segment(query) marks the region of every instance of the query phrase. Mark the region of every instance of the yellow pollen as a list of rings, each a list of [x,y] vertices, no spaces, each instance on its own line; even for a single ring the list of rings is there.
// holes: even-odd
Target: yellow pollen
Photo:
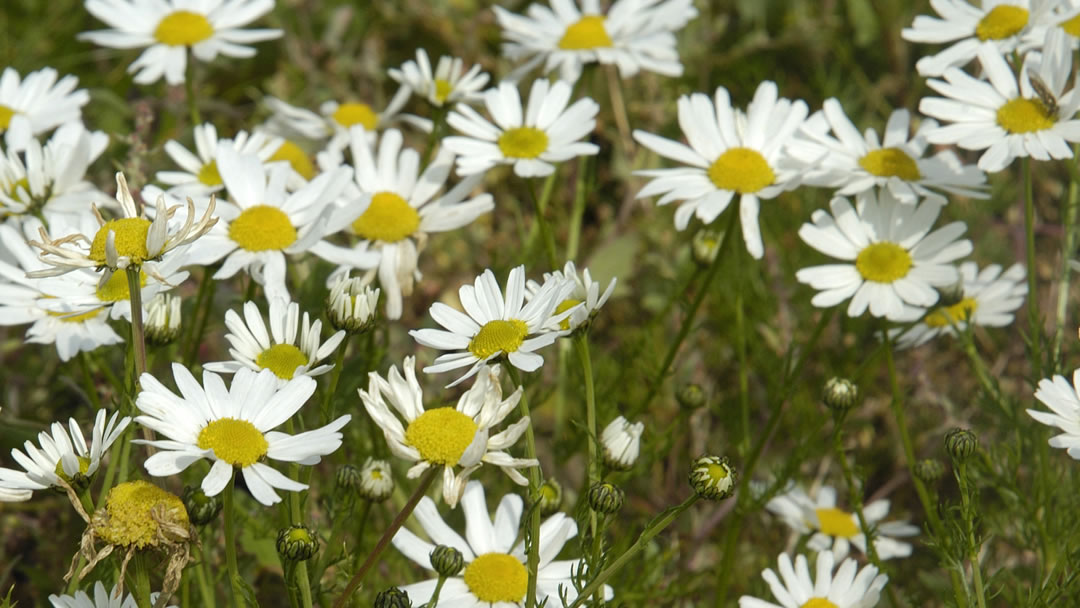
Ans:
[[[332,116],[333,120],[343,127],[347,128],[358,124],[370,131],[374,131],[378,122],[378,116],[369,105],[362,103],[344,103],[339,106]]]
[[[1050,129],[1055,123],[1054,118],[1043,103],[1039,99],[1016,98],[1005,103],[996,112],[996,122],[1009,133],[1026,133]]]
[[[59,459],[56,464],[55,471],[54,471],[57,476],[69,483],[72,481],[70,476],[64,471],[62,459]],[[75,475],[85,475],[89,468],[91,461],[87,458],[80,456],[76,456],[79,464],[79,472]]]
[[[364,238],[374,241],[397,242],[415,233],[420,225],[420,217],[416,210],[402,197],[392,192],[384,191],[375,194],[365,212],[353,222],[352,227],[355,233]]]
[[[451,407],[445,407],[427,410],[409,424],[405,432],[406,443],[417,449],[423,460],[436,465],[454,466],[458,464],[465,451],[474,440],[478,427],[474,420]]]
[[[612,47],[613,43],[605,28],[603,17],[598,15],[585,15],[577,22],[567,27],[566,31],[558,44],[559,48],[566,50],[585,50],[604,47]]]
[[[270,369],[279,378],[287,380],[294,378],[296,368],[308,363],[308,357],[296,346],[289,344],[275,344],[258,355],[255,361],[258,366],[263,369]]]
[[[444,103],[451,94],[453,89],[452,85],[449,81],[442,79],[436,79],[434,82],[435,91],[434,98],[440,104]]]
[[[497,145],[505,157],[529,159],[538,157],[547,150],[549,141],[546,132],[532,127],[519,127],[506,130],[497,140]]]
[[[245,467],[252,465],[267,453],[268,443],[262,433],[249,421],[231,418],[221,418],[211,422],[199,432],[197,444],[200,449],[213,451],[216,458],[234,466]]]
[[[97,317],[104,309],[104,307],[99,307],[83,313],[75,314],[68,312],[46,311],[49,316],[57,317],[61,322],[70,323],[79,323],[87,321]],[[116,273],[122,275],[124,273]]]
[[[490,321],[483,326],[472,339],[468,346],[468,350],[479,359],[485,359],[499,352],[509,353],[518,351],[528,333],[528,326],[523,321],[512,319],[510,320],[496,320]]]
[[[1068,35],[1075,37],[1080,37],[1080,14],[1060,24],[1060,26]],[[0,126],[2,126],[2,106],[0,106]]]
[[[755,193],[775,182],[776,177],[768,163],[760,153],[752,149],[741,147],[735,147],[727,150],[716,159],[709,168],[707,173],[711,181],[718,189],[734,191],[740,194]]]
[[[477,557],[466,567],[463,577],[470,592],[482,602],[489,603],[504,602],[519,603],[525,596],[528,584],[528,574],[524,565],[515,557],[502,553],[487,553]]]
[[[1029,16],[1028,10],[1018,6],[1010,5],[999,5],[987,13],[978,23],[975,28],[975,34],[980,41],[1005,39],[1019,33],[1027,25]]]
[[[561,314],[580,304],[581,300],[570,299],[566,299],[557,306],[554,312],[554,316]],[[560,327],[564,330],[570,330],[570,316],[568,316],[560,322]]]
[[[130,299],[130,291],[126,272],[114,272],[104,284],[97,288],[96,292],[97,298],[104,302],[112,302],[125,301]],[[140,271],[140,287],[145,287],[147,280],[147,276],[144,272]]]
[[[906,276],[913,264],[913,260],[907,251],[895,243],[884,241],[869,245],[858,254],[855,264],[857,270],[865,280],[883,283],[891,283]]]
[[[154,38],[161,43],[172,46],[190,46],[210,38],[214,33],[213,27],[204,15],[185,10],[179,10],[168,15],[161,20],[154,31]]]
[[[116,251],[119,256],[129,258],[132,263],[139,264],[146,260],[149,256],[146,244],[147,237],[151,222],[143,218],[124,218],[108,221],[98,230],[91,244],[89,258],[99,264],[106,264],[106,241],[110,231],[115,233],[114,241]]]
[[[11,118],[17,113],[14,109],[0,103],[0,133],[9,127]]]
[[[286,214],[277,207],[266,205],[257,205],[244,210],[236,219],[231,222],[228,228],[228,236],[242,248],[249,251],[283,250],[297,240],[297,231]]]
[[[896,177],[908,181],[915,181],[922,177],[915,161],[903,150],[894,147],[875,150],[871,151],[859,160],[859,165],[870,174],[880,177]]]
[[[810,599],[798,608],[839,608],[836,604],[824,598],[815,597]]]
[[[202,166],[199,171],[197,177],[198,181],[207,186],[218,186],[223,184],[223,182],[216,163],[216,160],[211,160],[210,162]]]
[[[119,484],[110,490],[107,497],[102,525],[96,527],[96,532],[110,544],[140,549],[150,545],[158,544],[159,523],[150,513],[155,509],[171,524],[177,524],[185,528],[189,527],[188,515],[180,498],[150,483],[143,481],[133,481]]]
[[[316,171],[313,164],[308,156],[298,145],[293,142],[285,139],[282,144],[269,159],[270,162],[279,161],[285,161],[289,162],[293,169],[305,179],[310,180],[315,177]]]
[[[925,317],[924,322],[927,326],[935,328],[945,327],[967,321],[978,305],[973,298],[964,298],[958,303],[948,307],[939,307]]]
[[[820,525],[820,529],[824,534],[835,537],[852,538],[858,534],[858,529],[855,523],[854,517],[849,513],[835,508],[823,508],[815,510]]]

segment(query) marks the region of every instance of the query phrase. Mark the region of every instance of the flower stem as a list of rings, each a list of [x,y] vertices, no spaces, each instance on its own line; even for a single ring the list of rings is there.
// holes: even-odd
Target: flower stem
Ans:
[[[135,374],[134,384],[137,388],[141,377],[146,370],[146,348],[145,344],[140,279],[140,268],[133,265],[126,269],[130,300],[131,316],[132,346],[134,350]]]
[[[444,130],[448,113],[450,108],[447,104],[435,109],[432,130],[428,138],[423,158],[420,166],[422,170],[428,166],[436,148],[438,147],[440,136]]]
[[[321,410],[324,425],[329,423],[334,417],[335,411],[333,398],[336,393],[340,378],[348,345],[348,339],[338,346],[334,367],[332,371],[329,385],[325,391]]]
[[[1064,336],[1064,327],[1067,316],[1067,310],[1071,279],[1070,260],[1077,248],[1077,216],[1080,209],[1080,186],[1077,182],[1073,173],[1070,180],[1062,222],[1065,237],[1062,249],[1061,272],[1058,285],[1057,300],[1055,308],[1055,328],[1051,345],[1050,361],[1053,373],[1059,372],[1059,362]],[[1080,145],[1073,145],[1074,157],[1080,158]],[[1034,268],[1028,267],[1029,276],[1033,273]]]
[[[737,269],[735,289],[735,323],[736,335],[735,346],[737,362],[737,373],[742,437],[738,445],[738,452],[743,453],[749,449],[751,432],[750,427],[749,378],[748,371],[745,302],[745,284],[743,280],[743,255],[741,251],[736,254],[735,265]]]
[[[243,608],[246,604],[241,586],[241,581],[238,566],[236,546],[236,528],[234,499],[235,469],[223,493],[223,507],[225,523],[225,545],[227,569],[232,596],[233,608]]]
[[[367,521],[372,507],[372,502],[365,499],[357,522],[355,543],[356,551],[353,568],[358,568],[360,563],[359,560],[360,555],[359,552],[363,545],[363,539]]]
[[[1024,181],[1025,203],[1025,225],[1026,255],[1028,286],[1028,310],[1034,379],[1042,378],[1042,328],[1040,322],[1035,241],[1034,228],[1035,218],[1033,188],[1030,158],[1025,157],[1022,164]]]
[[[581,156],[578,160],[578,166],[575,178],[575,191],[573,205],[569,225],[569,233],[566,246],[566,260],[576,260],[580,241],[580,236],[586,203],[586,181],[590,182],[591,166],[590,161],[593,157]]]
[[[185,366],[190,368],[197,354],[209,315],[214,293],[216,289],[216,281],[212,279],[212,272],[210,268],[204,268],[202,279],[197,293],[194,311],[189,323],[184,324],[185,337],[179,342],[181,345],[180,354],[186,353],[184,360]]]
[[[582,367],[585,385],[587,437],[588,445],[588,486],[590,487],[599,480],[600,475],[597,449],[598,433],[597,435],[596,405],[594,379],[587,333],[583,332],[573,340],[577,348]]]
[[[132,560],[134,584],[132,586],[132,594],[138,608],[152,608],[151,595],[151,583],[144,555],[140,553],[136,553]]]
[[[545,181],[542,193],[538,199],[535,189],[535,184],[532,179],[526,179],[527,189],[535,206],[536,218],[550,268],[554,270],[559,268],[554,236],[546,218],[548,202],[553,189],[554,179],[558,172],[553,172]]]
[[[446,580],[445,576],[439,575],[437,582],[430,599],[427,604],[426,608],[436,608],[438,603],[439,596],[442,588]]]
[[[526,537],[528,547],[526,566],[528,574],[528,580],[525,604],[525,608],[532,608],[536,603],[536,589],[539,559],[540,497],[540,488],[542,483],[540,466],[528,467],[529,479],[529,491],[528,530]],[[523,390],[519,405],[522,418],[529,417],[530,421],[525,430],[526,442],[526,457],[530,459],[537,459],[537,454],[535,436],[528,402],[527,393]],[[516,386],[523,386],[516,368],[511,365],[505,365],[511,379]]]
[[[978,556],[980,543],[976,541],[974,523],[974,511],[971,504],[972,494],[966,463],[962,462],[955,462],[955,475],[959,486],[962,505],[962,511],[968,543],[969,560],[971,565],[973,580],[978,608],[986,608],[985,593]]]
[[[97,387],[92,375],[89,360],[90,355],[85,351],[79,353],[78,358],[88,398],[95,411],[101,409],[101,405],[100,398],[98,394]]]
[[[207,566],[210,561],[210,547],[209,543],[204,542],[202,549],[202,558],[195,569],[196,581],[199,588],[202,601],[202,605],[206,608],[216,608],[215,589],[210,585],[207,573]]]
[[[194,93],[195,67],[194,55],[188,50],[187,65],[187,71],[185,79],[185,95],[192,127],[202,124],[196,98]]]

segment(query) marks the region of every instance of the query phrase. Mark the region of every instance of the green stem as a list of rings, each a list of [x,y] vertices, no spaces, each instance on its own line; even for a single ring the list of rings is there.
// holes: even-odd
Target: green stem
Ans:
[[[967,475],[966,462],[956,462],[955,474],[958,482],[961,496],[963,517],[967,535],[969,559],[971,566],[978,608],[986,608],[985,592],[981,572],[981,568],[978,557],[979,547],[975,537],[974,524],[974,512],[971,505],[971,494],[970,481]]]
[[[198,345],[201,340],[201,330],[205,325],[205,319],[200,325],[200,318],[204,318],[210,313],[206,304],[208,297],[212,302],[212,294],[215,289],[216,282],[212,278],[212,269],[208,267],[203,269],[203,274],[196,297],[195,304],[189,322],[182,324],[182,338],[178,341],[179,347],[178,354],[191,353],[184,360],[186,366],[190,366],[197,352]]]
[[[329,423],[334,418],[335,412],[333,398],[336,393],[343,367],[346,352],[348,345],[348,340],[345,340],[338,348],[335,358],[335,364],[331,374],[330,383],[325,392],[321,409],[324,425]]]
[[[739,443],[739,452],[744,453],[749,447],[751,433],[750,424],[749,382],[748,373],[746,324],[743,271],[743,256],[740,251],[736,256],[735,264],[737,268],[735,290],[735,324],[736,334],[735,347],[738,364],[737,371],[742,437]]]
[[[1039,316],[1039,301],[1037,287],[1037,266],[1034,227],[1035,221],[1034,200],[1030,158],[1024,157],[1022,165],[1023,171],[1025,198],[1025,226],[1028,290],[1028,310],[1034,379],[1042,378],[1042,329]]]
[[[442,588],[446,580],[445,576],[440,575],[437,581],[436,586],[433,591],[431,598],[427,604],[426,608],[436,608],[438,603],[439,596]]]
[[[101,405],[100,398],[98,394],[97,386],[93,378],[90,366],[89,359],[90,355],[85,351],[81,351],[78,357],[87,394],[92,406],[95,411],[101,409]]]
[[[148,568],[145,562],[146,557],[140,553],[136,553],[131,563],[133,572],[134,582],[132,586],[131,592],[138,608],[152,608],[151,595],[151,585]]]
[[[588,486],[590,487],[600,479],[600,465],[597,447],[598,437],[596,415],[596,404],[594,380],[587,334],[583,332],[573,339],[581,362],[585,386],[588,460]]]
[[[202,558],[195,569],[196,580],[204,608],[216,608],[216,600],[214,588],[210,585],[207,573],[207,567],[210,561],[210,544],[203,541],[202,554]]]
[[[424,155],[420,167],[425,168],[428,166],[441,138],[441,135],[444,130],[446,120],[450,107],[447,105],[435,109],[432,130],[428,137]]]
[[[353,568],[358,568],[360,563],[359,560],[361,554],[359,552],[363,546],[363,540],[367,522],[372,506],[372,501],[364,499],[360,515],[357,521],[355,544],[356,550]]]
[[[538,466],[528,467],[529,487],[528,532],[526,537],[528,546],[526,566],[528,574],[528,581],[526,594],[525,607],[530,608],[534,607],[536,603],[536,591],[539,557],[539,532],[541,511],[539,507],[540,489],[542,483],[540,467]],[[530,422],[526,427],[526,458],[537,460],[536,441],[526,392],[522,390],[519,406],[522,418],[530,418]],[[516,368],[512,365],[506,364],[506,368],[514,384],[523,388],[521,380]]]
[[[141,269],[133,264],[126,269],[129,291],[131,315],[132,346],[134,350],[135,373],[135,384],[137,388],[142,375],[146,370],[146,350],[144,334],[142,302],[141,295],[140,275]]]
[[[296,578],[300,592],[302,604],[303,608],[312,608],[313,604],[312,600],[312,596],[306,561],[303,561],[296,564]]]
[[[538,198],[535,191],[535,182],[531,179],[526,180],[527,188],[535,208],[537,224],[539,228],[549,266],[554,270],[559,269],[554,236],[546,217],[548,203],[553,187],[553,179],[556,173],[552,173],[545,182],[541,196]]]
[[[243,608],[246,604],[241,586],[241,581],[238,567],[236,541],[236,528],[234,499],[235,469],[223,493],[223,505],[225,524],[225,545],[227,569],[232,596],[233,608]]]
[[[1051,354],[1050,359],[1053,373],[1059,372],[1061,351],[1064,337],[1064,328],[1066,321],[1071,278],[1070,260],[1077,248],[1077,216],[1080,209],[1080,187],[1073,174],[1070,180],[1066,204],[1062,220],[1062,224],[1065,235],[1062,251],[1061,272],[1059,279],[1055,312],[1055,328],[1051,346]],[[1074,145],[1073,149],[1074,157],[1080,160],[1080,145]],[[1032,273],[1034,268],[1028,267],[1028,274]]]
[[[201,124],[201,120],[197,102],[194,92],[195,68],[195,58],[189,50],[187,60],[187,71],[185,79],[185,87],[186,101],[188,108],[192,128]]]
[[[566,260],[573,260],[577,258],[580,240],[580,236],[586,204],[586,181],[590,173],[589,169],[591,157],[583,156],[578,158],[578,169],[575,178],[575,192],[573,205],[569,223],[569,231],[566,249]]]

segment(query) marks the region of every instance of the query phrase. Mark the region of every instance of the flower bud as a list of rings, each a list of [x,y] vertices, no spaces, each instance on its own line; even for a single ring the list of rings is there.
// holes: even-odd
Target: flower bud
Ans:
[[[464,558],[462,553],[456,548],[444,545],[436,545],[430,555],[430,561],[433,568],[441,577],[450,577],[458,575],[464,567]]]
[[[829,409],[838,414],[845,413],[857,404],[859,397],[859,391],[857,386],[851,381],[845,378],[833,377],[828,380],[824,386],[822,399],[824,403]]]
[[[208,496],[199,487],[185,486],[181,498],[188,514],[189,521],[194,525],[200,526],[205,525],[214,520],[222,509],[223,505],[220,495]]]
[[[280,530],[277,537],[276,546],[278,553],[285,559],[293,561],[303,561],[312,557],[319,550],[319,540],[315,531],[305,526],[297,524]]]
[[[547,478],[540,489],[540,497],[539,506],[542,515],[546,516],[555,513],[561,508],[563,497],[563,491],[560,483],[555,478]]]
[[[916,463],[914,467],[914,472],[917,478],[927,484],[935,484],[944,474],[944,465],[939,461],[935,459],[925,459]]]
[[[693,489],[700,497],[710,500],[721,500],[730,497],[734,492],[737,480],[737,472],[730,464],[728,458],[711,455],[705,455],[696,459],[692,464],[689,475],[689,482]]]
[[[707,267],[711,265],[718,255],[720,245],[724,237],[723,231],[715,230],[707,228],[703,228],[695,233],[692,239],[691,246],[692,259],[701,267]]]
[[[356,488],[357,493],[363,498],[371,502],[382,502],[390,497],[394,489],[394,483],[389,462],[379,459],[373,459],[369,457],[360,472],[359,484]]]
[[[335,490],[340,493],[345,494],[351,494],[361,485],[362,473],[360,468],[350,464],[345,464],[338,468],[335,477]]]
[[[599,482],[592,485],[589,489],[587,494],[590,507],[594,511],[601,514],[609,515],[618,512],[622,507],[624,503],[625,497],[623,490],[613,484],[606,482]]]
[[[978,440],[975,434],[968,429],[958,428],[954,428],[945,435],[945,446],[947,451],[952,459],[957,462],[962,462],[972,455],[978,447]]]
[[[376,608],[412,608],[413,605],[407,593],[395,587],[390,587],[378,593],[375,598],[373,606]]]
[[[681,406],[686,409],[691,410],[698,408],[704,405],[706,401],[705,393],[702,387],[695,383],[690,383],[681,387],[676,394],[676,399]]]
[[[602,433],[600,438],[604,463],[613,470],[624,471],[631,469],[638,458],[640,447],[640,438],[645,426],[642,422],[630,423],[623,416],[619,416],[608,425]]]
[[[339,280],[331,289],[327,299],[327,315],[332,326],[337,330],[344,330],[350,334],[356,334],[364,332],[370,329],[374,326],[380,290],[367,285],[359,278],[350,278],[346,277]]]
[[[146,341],[157,346],[164,346],[172,343],[179,337],[182,317],[181,312],[181,298],[165,293],[157,293],[146,306],[146,318],[144,322]]]

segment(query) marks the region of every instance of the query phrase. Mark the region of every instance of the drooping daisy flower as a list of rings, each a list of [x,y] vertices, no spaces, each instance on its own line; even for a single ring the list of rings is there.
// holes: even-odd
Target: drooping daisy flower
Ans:
[[[969,323],[978,326],[1003,327],[1013,323],[1013,314],[1023,303],[1027,294],[1026,274],[1023,266],[1015,264],[1005,271],[998,265],[989,265],[980,272],[975,262],[964,262],[959,266],[961,294],[960,301],[948,306],[940,306],[926,313],[918,323],[902,333],[897,330],[897,345],[902,348],[918,346],[942,334],[955,335],[956,329],[963,331]]]
[[[883,142],[874,129],[867,129],[861,137],[836,98],[824,101],[823,110],[812,115],[789,146],[788,151],[811,167],[806,182],[838,189],[837,195],[852,196],[875,187],[888,189],[899,202],[913,204],[920,198],[945,200],[941,192],[981,199],[988,198],[985,174],[974,165],[964,165],[951,150],[942,150],[931,156],[925,156],[928,145],[925,134],[939,127],[936,122],[928,119],[923,121],[913,135],[909,136],[910,115],[907,110],[899,109],[891,113],[885,129]]]
[[[1047,35],[1047,41],[1039,58],[1029,53],[1017,85],[1017,78],[999,50],[987,42],[978,49],[978,58],[988,81],[980,80],[955,68],[945,71],[944,80],[927,80],[928,86],[946,97],[924,97],[919,104],[919,112],[951,123],[926,133],[927,141],[937,144],[955,144],[964,149],[985,150],[978,162],[979,168],[989,172],[1001,171],[1017,157],[1030,157],[1039,160],[1073,158],[1068,142],[1080,142],[1080,120],[1073,118],[1080,107],[1080,97],[1074,88],[1065,92],[1064,88],[1071,74],[1072,52],[1067,35],[1059,28],[1052,28]],[[1030,75],[1037,74],[1047,89],[1041,94],[1032,87]]]
[[[30,73],[23,79],[12,67],[6,67],[0,77],[0,133],[4,133],[5,147],[10,151],[23,151],[34,136],[39,135],[68,122],[77,122],[81,120],[81,108],[90,100],[87,90],[75,90],[78,84],[77,76],[68,75],[58,80],[58,72],[50,66]]]
[[[484,103],[493,119],[494,125],[467,105],[459,105],[448,116],[448,124],[465,135],[446,137],[441,145],[458,155],[457,169],[458,175],[470,175],[483,172],[499,164],[513,165],[515,174],[521,177],[540,177],[550,175],[555,169],[554,164],[579,156],[598,154],[599,148],[595,144],[579,141],[594,130],[599,105],[587,96],[567,107],[572,93],[571,85],[561,81],[551,84],[545,79],[538,79],[531,86],[527,107],[523,110],[517,86],[506,81],[484,93]]]
[[[744,241],[752,256],[760,260],[764,252],[758,221],[760,200],[773,198],[799,185],[802,166],[788,163],[784,155],[785,146],[807,117],[808,109],[804,101],[779,98],[776,84],[765,80],[758,87],[746,113],[732,108],[728,91],[723,87],[716,89],[715,102],[702,93],[679,97],[678,105],[679,123],[690,146],[636,129],[633,135],[636,141],[660,155],[688,166],[678,168],[638,171],[634,174],[654,178],[638,194],[638,198],[662,195],[657,204],[664,205],[674,201],[682,201],[674,217],[676,229],[685,230],[692,215],[709,224],[726,209],[737,193],[740,197],[739,210]]]
[[[483,484],[473,480],[464,490],[462,505],[466,523],[464,538],[447,525],[439,514],[434,501],[427,497],[422,498],[413,513],[429,538],[436,543],[452,547],[461,552],[466,565],[461,576],[447,577],[439,595],[439,605],[454,608],[466,606],[507,608],[524,606],[528,580],[524,542],[518,540],[518,531],[523,511],[523,501],[518,495],[506,494],[500,501],[493,519],[488,509]],[[555,513],[542,523],[539,533],[539,560],[537,574],[537,601],[552,606],[561,604],[560,593],[571,603],[578,595],[572,581],[573,575],[584,566],[581,560],[555,560],[567,542],[578,534],[576,521],[562,513]],[[403,555],[434,573],[430,556],[436,545],[420,538],[405,528],[401,528],[391,541]],[[430,600],[438,579],[434,578],[423,582],[402,586],[414,605],[418,606]],[[604,585],[604,600],[611,600],[615,595],[610,586]]]
[[[560,78],[571,83],[578,81],[584,64],[594,62],[618,66],[621,77],[628,78],[643,70],[669,76],[680,76],[683,71],[676,46],[675,33],[698,14],[691,0],[616,0],[604,14],[598,0],[551,0],[551,8],[537,4],[530,4],[526,16],[517,15],[498,6],[494,8],[499,25],[503,28],[503,54],[514,61],[525,60],[524,64],[515,70],[510,79],[515,81],[542,62],[544,75],[558,68]]]
[[[1080,395],[1075,387],[1080,386],[1080,369],[1074,370],[1072,384],[1062,375],[1056,375],[1052,378],[1040,380],[1034,396],[1052,411],[1048,412],[1027,408],[1027,413],[1040,423],[1059,429],[1061,433],[1049,439],[1048,443],[1051,447],[1065,449],[1071,458],[1080,460]]]
[[[103,456],[131,421],[130,417],[120,418],[118,411],[107,419],[107,412],[103,408],[97,412],[89,445],[76,418],[69,419],[68,430],[59,422],[54,422],[50,428],[51,433],[41,432],[38,436],[39,447],[27,440],[24,445],[24,451],[16,449],[11,450],[12,457],[25,471],[20,471],[0,467],[0,483],[8,488],[35,491],[55,487],[59,488],[61,479],[70,486],[84,488],[99,468]]]
[[[552,280],[572,280],[575,286],[566,299],[560,302],[555,309],[555,314],[560,314],[571,309],[570,315],[560,321],[551,323],[548,329],[576,330],[589,322],[599,311],[607,301],[616,286],[617,279],[613,277],[601,295],[600,290],[600,283],[593,280],[587,267],[579,274],[572,260],[568,261],[562,270],[544,274],[545,283]],[[531,298],[542,289],[542,285],[530,279],[526,284],[527,298]]]
[[[170,186],[169,193],[178,194],[207,195],[224,190],[224,183],[217,164],[219,145],[219,138],[216,127],[211,122],[194,127],[193,132],[196,151],[194,154],[175,140],[170,140],[164,144],[165,152],[183,171],[160,171],[155,175],[158,181]],[[245,131],[239,131],[231,140],[238,153],[255,155],[264,163],[269,162],[284,143],[284,138],[271,136],[263,132],[249,134]]]
[[[887,574],[879,574],[876,566],[866,565],[860,570],[854,559],[844,559],[834,576],[833,570],[836,558],[830,551],[817,553],[815,577],[811,577],[807,558],[802,555],[797,555],[794,566],[788,554],[780,554],[778,559],[779,575],[768,567],[762,574],[778,604],[749,596],[742,596],[739,600],[739,608],[871,608],[877,604],[888,579]]]
[[[228,310],[225,315],[225,325],[230,331],[225,337],[231,345],[229,352],[235,360],[203,364],[205,370],[222,373],[233,373],[243,368],[254,370],[270,369],[279,379],[282,386],[289,380],[302,375],[313,377],[329,372],[333,365],[314,365],[335,351],[346,336],[345,331],[339,331],[325,341],[321,341],[321,320],[310,321],[308,313],[304,312],[301,325],[299,304],[276,298],[269,301],[269,334],[257,305],[251,301],[244,303],[244,320],[234,310]],[[300,330],[300,339],[297,343],[297,331]]]
[[[94,594],[92,598],[84,591],[77,591],[74,596],[51,594],[48,599],[54,608],[138,608],[134,595],[123,595],[119,593],[115,584],[111,591],[106,591],[105,587],[101,581],[96,581],[94,588]],[[151,596],[151,602],[156,602],[159,594],[154,592]]]
[[[889,191],[867,191],[857,197],[855,208],[846,198],[836,197],[830,203],[832,214],[820,209],[811,214],[811,222],[800,227],[799,236],[810,246],[842,263],[803,268],[796,273],[797,280],[821,291],[810,302],[821,308],[834,306],[849,298],[848,316],[861,316],[868,308],[873,316],[903,321],[911,318],[910,306],[929,308],[939,300],[936,288],[950,286],[958,280],[959,274],[952,263],[973,251],[971,241],[958,239],[967,229],[963,222],[954,222],[930,232],[943,204],[939,201],[928,200],[913,205],[899,203]]]
[[[640,439],[645,427],[643,422],[630,423],[625,417],[620,415],[613,420],[603,430],[600,439],[602,454],[605,464],[615,470],[629,470],[637,460],[640,450]]]
[[[505,355],[509,363],[524,371],[536,371],[543,363],[543,357],[533,351],[550,344],[569,331],[553,331],[546,329],[573,314],[573,307],[556,315],[555,308],[567,299],[575,284],[571,280],[548,279],[525,305],[525,267],[519,266],[509,272],[505,296],[490,268],[476,278],[474,285],[463,285],[459,290],[459,299],[466,312],[460,312],[441,302],[434,303],[430,310],[431,317],[446,329],[421,329],[408,332],[420,344],[442,350],[457,351],[440,355],[431,366],[424,368],[426,373],[437,373],[469,366],[467,373],[447,386],[453,386],[474,374],[489,361]]]
[[[467,71],[463,71],[463,61],[459,58],[442,55],[433,73],[427,53],[424,49],[416,49],[416,61],[410,60],[403,64],[400,69],[391,68],[388,72],[389,76],[400,84],[404,85],[436,107],[459,102],[472,103],[480,100],[482,91],[489,79],[489,75],[481,71],[481,65],[475,64]]]
[[[148,48],[127,68],[129,73],[135,72],[134,81],[140,84],[151,84],[163,77],[169,85],[184,84],[189,49],[194,58],[204,62],[212,61],[219,53],[228,57],[246,58],[255,56],[255,49],[245,44],[279,38],[283,31],[275,29],[240,29],[274,9],[274,0],[202,0],[195,2],[184,0],[85,0],[87,11],[114,29],[85,32],[78,35],[78,39],[113,48]]]
[[[385,380],[375,372],[369,373],[368,391],[358,390],[365,408],[382,432],[393,455],[417,464],[406,473],[409,478],[419,477],[430,467],[444,467],[442,490],[444,500],[453,508],[461,497],[470,475],[484,463],[498,466],[518,485],[527,485],[527,480],[517,469],[539,465],[538,460],[513,458],[505,451],[519,439],[530,422],[529,418],[523,418],[492,436],[492,429],[500,424],[517,405],[523,392],[521,386],[504,400],[500,380],[500,369],[498,365],[487,367],[479,374],[472,387],[461,396],[456,407],[439,407],[425,410],[422,390],[415,376],[415,357],[405,357],[402,366],[404,377],[393,365]],[[454,467],[462,467],[455,475]]]
[[[260,460],[266,459],[312,465],[341,446],[342,435],[339,431],[352,417],[345,415],[322,427],[292,435],[273,430],[294,415],[313,394],[317,382],[308,376],[299,376],[281,386],[272,370],[253,371],[247,368],[237,370],[228,389],[218,374],[204,371],[202,387],[184,366],[174,363],[172,372],[181,396],[176,395],[149,373],[140,376],[141,390],[136,399],[136,407],[144,413],[134,421],[168,438],[154,441],[138,441],[162,450],[146,459],[145,468],[151,476],[176,475],[195,462],[205,458],[214,462],[200,486],[207,496],[217,495],[229,483],[235,469],[239,469],[249,490],[260,503],[269,506],[282,500],[274,490],[302,491],[309,486],[290,479]]]
[[[331,140],[328,145],[339,146],[348,139],[348,133],[353,126],[361,126],[371,134],[388,127],[399,121],[406,122],[429,133],[433,125],[428,119],[400,113],[411,93],[409,86],[401,86],[382,112],[378,112],[369,104],[358,101],[327,101],[320,105],[318,114],[306,109],[293,106],[275,97],[267,97],[266,102],[273,114],[264,127],[269,131],[287,138],[299,138],[317,141]]]
[[[835,488],[823,486],[817,492],[815,497],[810,497],[802,487],[794,486],[788,491],[772,499],[766,504],[766,508],[780,517],[792,529],[802,534],[812,534],[807,546],[821,553],[833,553],[837,559],[844,559],[853,545],[863,553],[867,552],[865,531],[861,529],[856,515],[837,508]],[[910,556],[912,549],[911,545],[893,537],[909,537],[918,535],[920,529],[904,521],[883,521],[889,513],[890,500],[879,499],[864,506],[863,513],[867,524],[874,533],[874,547],[881,560]]]

